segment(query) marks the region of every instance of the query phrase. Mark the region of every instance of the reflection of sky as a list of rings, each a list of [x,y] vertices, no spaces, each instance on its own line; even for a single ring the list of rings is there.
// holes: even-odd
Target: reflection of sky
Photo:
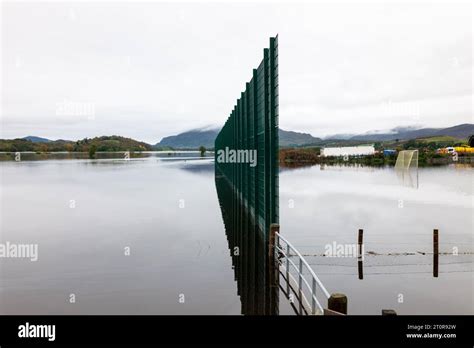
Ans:
[[[322,171],[318,165],[308,168],[284,171],[280,175],[280,231],[302,254],[307,255],[311,266],[329,291],[345,293],[349,299],[349,314],[380,314],[381,308],[391,308],[402,314],[474,314],[473,304],[459,299],[472,297],[473,290],[473,193],[472,168],[450,166],[419,168],[419,190],[401,184],[393,168],[373,168],[326,166]],[[370,251],[384,256],[365,255],[364,264],[364,280],[358,280],[357,258],[333,258],[314,256],[324,254],[326,244],[357,244],[358,229],[364,229],[363,241],[366,253]],[[433,231],[439,229],[440,238],[439,278],[432,278]],[[397,297],[400,293],[404,295],[404,303],[398,303]],[[445,296],[456,288],[456,296]],[[454,248],[458,248],[459,256],[452,255]],[[289,199],[294,207],[290,208]],[[402,199],[402,208],[398,207]]]
[[[333,169],[326,166],[324,170],[320,170],[318,165],[304,171],[286,171],[281,174],[281,181],[288,185],[280,185],[280,194],[304,196],[319,198],[329,195],[339,194],[351,196],[360,196],[364,199],[375,198],[391,200],[405,199],[404,200],[422,203],[447,205],[468,208],[472,207],[473,201],[473,169],[466,169],[456,170],[452,167],[419,168],[419,189],[401,185],[394,169],[390,168],[377,169],[373,168],[367,169],[363,168],[339,167]],[[285,180],[287,177],[292,180]],[[411,174],[416,176],[416,172]]]
[[[215,189],[212,160],[163,161],[156,158],[127,160],[116,159],[98,160],[66,160],[10,162],[0,162],[1,179],[0,236],[1,241],[38,243],[39,257],[37,262],[26,262],[22,260],[2,259],[0,290],[0,314],[240,314],[240,306],[220,210]],[[71,306],[66,300],[73,291],[79,300]],[[185,294],[186,304],[180,304],[177,297],[181,293]],[[125,245],[131,247],[131,255],[127,257],[123,253]],[[69,208],[70,200],[75,200],[75,209]],[[190,167],[203,171],[197,175]],[[209,296],[210,287],[213,295]]]
[[[336,241],[342,243],[355,243],[357,230],[361,227],[365,232],[364,241],[369,241],[375,252],[403,252],[414,249],[429,251],[432,245],[432,231],[435,227],[440,230],[441,236],[440,251],[450,251],[451,247],[457,245],[462,250],[473,251],[473,223],[472,216],[473,200],[471,175],[472,169],[455,170],[451,167],[419,168],[420,189],[400,185],[393,168],[387,168],[368,170],[357,168],[339,167],[321,171],[317,165],[308,169],[283,172],[280,177],[280,219],[281,229],[295,244],[313,252],[320,253],[324,252],[324,245]]]
[[[168,161],[150,158],[129,160],[62,160],[0,163],[2,184],[0,218],[2,240],[39,243],[39,261],[35,263],[3,260],[0,305],[2,313],[115,314],[239,314],[240,306],[214,183],[212,159]],[[472,169],[458,166],[429,168],[420,168],[420,186],[418,190],[400,185],[393,168],[314,167],[283,171],[280,175],[280,215],[281,233],[304,254],[322,254],[326,243],[354,243],[357,239],[357,230],[363,227],[365,250],[381,253],[432,250],[432,228],[440,229],[440,252],[450,252],[453,246],[459,247],[459,253],[472,251]],[[430,257],[417,255],[404,257],[367,256],[364,261],[364,281],[357,280],[357,260],[311,258],[310,263],[329,291],[345,293],[349,297],[351,314],[380,314],[380,308],[394,308],[400,313],[472,314],[473,310],[464,300],[472,294],[472,256],[440,256],[440,277],[434,280],[430,275]],[[80,300],[73,308],[64,300],[73,288]],[[179,304],[176,299],[179,292],[186,295],[186,305]],[[123,256],[123,247],[130,245],[132,253],[130,259]],[[398,304],[395,297],[401,292],[405,295],[405,304]],[[70,199],[76,200],[76,209],[69,209]],[[404,200],[404,209],[397,208],[400,197]],[[179,208],[179,199],[185,199],[185,208]],[[294,199],[294,209],[289,208],[288,199]],[[457,296],[446,296],[455,287]],[[211,285],[213,296],[208,296]]]

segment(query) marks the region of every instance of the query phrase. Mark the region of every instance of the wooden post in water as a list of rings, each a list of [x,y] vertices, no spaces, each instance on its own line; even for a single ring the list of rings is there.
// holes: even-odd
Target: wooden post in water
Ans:
[[[274,269],[276,263],[275,260],[275,255],[276,237],[276,233],[279,232],[279,225],[277,224],[272,224],[270,225],[269,244],[269,251],[268,249],[269,254],[270,266]]]
[[[279,266],[277,258],[278,254],[275,250],[278,238],[276,234],[279,230],[279,224],[271,224],[269,234],[268,262],[269,279],[270,299],[270,315],[278,315],[279,293]]]
[[[438,272],[439,254],[439,241],[438,237],[439,237],[438,229],[434,229],[433,232],[433,277],[438,277]]]
[[[397,314],[395,310],[389,309],[382,309],[382,316],[396,316]]]
[[[363,279],[363,261],[362,257],[363,251],[363,229],[359,229],[358,236],[358,273],[359,279]]]
[[[344,314],[347,314],[347,309],[348,301],[346,295],[339,293],[334,293],[333,295],[332,293],[328,300],[328,308],[329,310]]]

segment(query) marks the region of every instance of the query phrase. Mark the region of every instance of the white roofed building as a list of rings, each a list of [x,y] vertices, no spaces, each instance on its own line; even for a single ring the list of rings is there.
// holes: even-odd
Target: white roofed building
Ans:
[[[371,155],[375,154],[375,149],[373,145],[364,145],[363,146],[359,146],[337,147],[329,147],[321,149],[321,156],[327,157],[328,156],[358,156]]]

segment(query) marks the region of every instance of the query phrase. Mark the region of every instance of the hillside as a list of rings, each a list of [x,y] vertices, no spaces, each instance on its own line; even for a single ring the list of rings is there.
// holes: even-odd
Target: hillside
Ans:
[[[474,134],[474,124],[463,124],[446,128],[426,128],[416,129],[412,127],[397,127],[385,133],[370,132],[358,135],[352,134],[347,134],[333,135],[322,139],[312,136],[311,134],[279,129],[279,145],[282,147],[291,147],[309,145],[355,145],[370,142],[383,142],[399,140],[399,141],[433,137],[450,137],[454,139],[467,139],[470,135]],[[208,130],[201,130],[197,129],[166,137],[156,144],[154,148],[166,146],[179,149],[186,148],[197,148],[202,145],[208,148],[213,148],[215,138],[219,131],[218,129]]]
[[[219,129],[204,130],[197,129],[170,136],[164,137],[160,142],[155,145],[155,147],[161,147],[184,148],[198,148],[201,146],[208,148],[213,148],[215,139],[219,131]]]
[[[398,139],[401,140],[407,140],[421,138],[436,137],[447,136],[459,139],[463,139],[467,138],[474,133],[474,124],[463,124],[445,128],[423,128],[419,129],[407,128],[396,128],[387,133],[369,133],[350,136],[345,139],[363,141],[389,141]]]
[[[95,145],[97,151],[140,151],[182,149],[196,149],[202,146],[212,150],[219,129],[194,129],[180,134],[164,137],[157,145],[152,145],[129,138],[118,136],[104,136],[73,141],[63,140],[51,140],[35,136],[31,136],[15,139],[0,139],[0,152],[9,152],[24,151],[43,152],[66,151],[87,152],[90,146]],[[420,143],[429,143],[433,146],[446,146],[457,143],[466,143],[468,138],[474,134],[474,124],[463,124],[446,128],[425,128],[419,129],[398,127],[387,133],[367,133],[359,135],[342,134],[330,136],[323,139],[315,137],[310,134],[279,129],[279,147],[324,146],[349,146],[367,143],[385,143],[385,145],[396,146],[414,140]]]
[[[308,133],[303,133],[291,131],[286,131],[279,128],[279,146],[283,147],[294,146],[300,146],[304,145],[317,143],[321,141],[321,139],[313,136]]]
[[[45,138],[34,136],[27,136],[23,138],[22,139],[30,141],[34,143],[47,143],[52,141],[50,140]]]
[[[170,147],[179,149],[180,148],[197,148],[202,145],[208,148],[213,148],[215,139],[220,129],[204,130],[197,129],[166,137],[154,146],[156,147]],[[310,134],[291,131],[286,131],[279,128],[279,142],[280,146],[298,146],[320,142],[321,139],[314,137]]]
[[[87,152],[92,145],[95,145],[97,151],[143,151],[152,150],[152,146],[146,143],[137,141],[132,139],[119,136],[100,136],[102,137],[88,138],[76,141],[72,141],[60,140],[44,142],[34,142],[25,138],[8,140],[0,139],[0,152],[21,152],[25,151],[40,152],[70,151],[79,152]]]

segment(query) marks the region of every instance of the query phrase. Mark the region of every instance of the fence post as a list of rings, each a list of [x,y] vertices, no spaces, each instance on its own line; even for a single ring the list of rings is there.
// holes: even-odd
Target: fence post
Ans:
[[[359,255],[357,256],[362,256],[362,252],[363,238],[363,229],[359,229],[358,234],[358,245]]]
[[[269,244],[269,254],[270,266],[273,271],[274,269],[276,264],[275,255],[276,237],[276,233],[279,232],[279,225],[277,224],[272,224],[270,225]]]
[[[363,254],[363,229],[359,229],[358,234],[358,273],[359,279],[363,279],[363,258],[362,260]]]
[[[438,272],[439,254],[439,242],[438,235],[439,237],[438,229],[434,229],[433,232],[433,277],[438,277]]]
[[[396,316],[397,314],[395,310],[389,309],[382,309],[382,316]]]
[[[275,233],[279,232],[279,224],[270,224],[269,242],[268,259],[269,270],[270,294],[270,314],[274,315],[278,315],[279,289],[279,265],[277,257],[276,247],[278,239]]]
[[[286,252],[286,275],[287,293],[289,297],[290,291],[290,280],[289,275],[290,277],[290,270],[289,272],[290,266],[290,258],[289,260],[291,249],[290,247],[287,243]]]
[[[299,303],[299,307],[300,315],[302,315],[303,311],[303,293],[302,289],[303,281],[303,261],[301,257],[299,257],[298,279],[298,291]]]
[[[347,314],[347,310],[348,300],[346,296],[346,295],[339,293],[334,293],[333,295],[332,293],[328,300],[328,309],[339,313],[346,314]]]

